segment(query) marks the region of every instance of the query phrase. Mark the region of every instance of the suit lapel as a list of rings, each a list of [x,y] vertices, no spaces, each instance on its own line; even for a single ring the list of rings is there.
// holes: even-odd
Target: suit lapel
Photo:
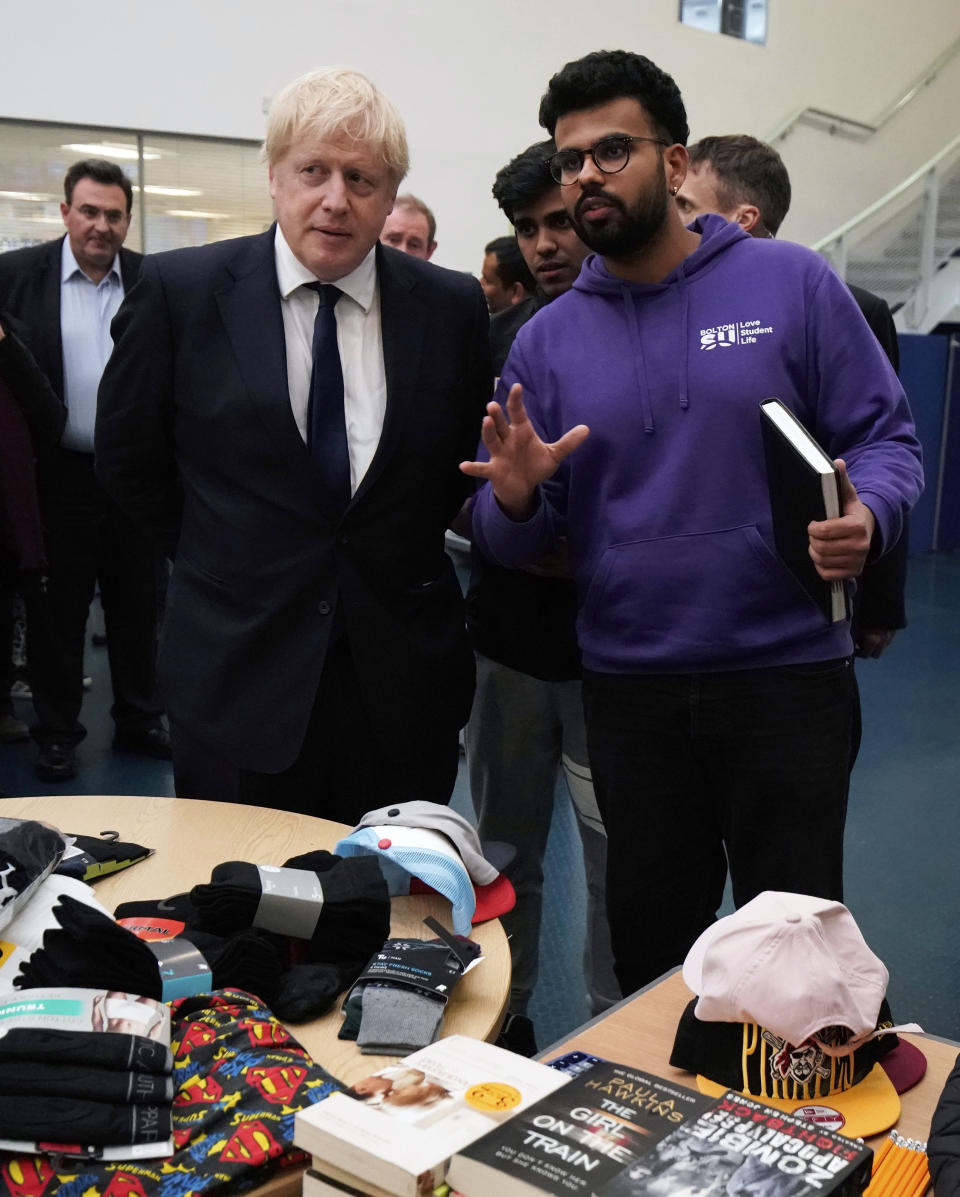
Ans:
[[[121,248],[119,252],[120,256],[120,271],[125,295],[129,293],[139,278],[143,258],[141,254]]]
[[[61,266],[63,241],[65,237],[50,243],[49,252],[44,256],[40,268],[40,291],[42,299],[42,317],[38,331],[42,337],[44,362],[43,367],[52,386],[61,398],[65,397],[64,384],[61,324]]]
[[[254,408],[282,453],[309,461],[309,456],[298,429],[290,406],[283,321],[274,258],[274,233],[272,229],[250,240],[228,265],[225,279],[215,290],[216,299],[232,350]]]
[[[359,499],[376,481],[397,445],[407,424],[406,414],[417,398],[416,389],[424,331],[420,302],[416,293],[417,278],[406,267],[403,253],[385,252],[379,244],[376,249],[381,316],[381,325],[387,395],[383,429],[376,452],[354,498]]]

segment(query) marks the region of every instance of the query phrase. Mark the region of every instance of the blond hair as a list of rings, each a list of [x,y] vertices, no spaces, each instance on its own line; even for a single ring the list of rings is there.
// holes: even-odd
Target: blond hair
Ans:
[[[398,185],[409,169],[409,152],[402,118],[390,100],[361,73],[351,68],[328,67],[309,72],[292,81],[277,94],[270,106],[262,155],[271,166],[283,158],[295,142],[307,134],[327,138],[346,136],[360,143],[367,143],[375,148]]]

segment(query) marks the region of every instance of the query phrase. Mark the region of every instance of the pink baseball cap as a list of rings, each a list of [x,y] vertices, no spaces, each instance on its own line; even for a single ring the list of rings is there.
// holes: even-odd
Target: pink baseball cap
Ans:
[[[868,946],[848,908],[839,902],[789,892],[765,891],[732,914],[718,920],[697,939],[683,963],[683,980],[697,996],[696,1018],[709,1022],[756,1023],[796,1045],[817,1038],[824,1028],[847,1027],[846,1042],[839,1045],[833,1035],[825,1048],[831,1055],[851,1051],[874,1033],[889,979],[888,970]]]

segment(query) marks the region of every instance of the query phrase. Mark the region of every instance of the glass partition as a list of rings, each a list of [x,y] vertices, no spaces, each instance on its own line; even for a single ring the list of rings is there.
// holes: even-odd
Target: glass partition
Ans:
[[[84,158],[102,157],[120,164],[134,186],[133,218],[126,243],[130,248],[151,252],[200,244],[264,230],[273,219],[265,165],[259,161],[259,143],[0,119],[0,252],[60,237],[64,228],[59,208],[63,195],[63,178],[70,164]]]

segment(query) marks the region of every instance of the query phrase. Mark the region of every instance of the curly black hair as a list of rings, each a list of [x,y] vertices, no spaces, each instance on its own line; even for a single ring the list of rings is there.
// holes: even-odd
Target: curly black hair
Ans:
[[[629,51],[615,50],[594,52],[567,64],[551,78],[540,104],[539,122],[553,137],[558,119],[571,112],[593,108],[623,97],[631,97],[638,101],[653,122],[656,132],[670,143],[686,144],[690,132],[680,91],[673,78],[644,56]]]
[[[518,208],[526,206],[539,200],[558,186],[551,174],[547,161],[557,148],[552,140],[545,140],[533,144],[515,157],[497,173],[491,192],[501,209],[510,221],[514,224],[514,213]]]
[[[516,237],[511,235],[495,238],[486,245],[484,251],[485,255],[493,255],[496,262],[496,273],[505,288],[511,288],[516,282],[520,282],[528,293],[532,294],[536,288],[536,283],[517,244]]]

